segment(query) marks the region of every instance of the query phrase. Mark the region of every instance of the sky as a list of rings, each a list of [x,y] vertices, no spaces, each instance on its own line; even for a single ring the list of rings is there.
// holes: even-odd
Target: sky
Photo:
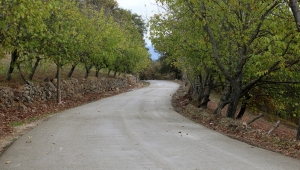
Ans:
[[[157,11],[157,7],[155,4],[155,0],[116,0],[121,8],[127,9],[132,11],[132,12],[142,16],[145,19],[146,23],[148,19]],[[149,51],[153,60],[157,60],[159,56],[159,54],[155,53],[152,45],[150,40],[146,38],[146,40],[145,40],[147,44],[146,47],[149,48]],[[148,35],[144,36],[147,37]]]

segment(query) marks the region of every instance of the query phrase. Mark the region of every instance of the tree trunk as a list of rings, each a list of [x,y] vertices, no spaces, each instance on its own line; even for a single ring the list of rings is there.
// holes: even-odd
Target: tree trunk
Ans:
[[[18,55],[18,51],[16,50],[15,49],[11,55],[11,60],[8,72],[7,73],[6,80],[10,81],[11,79],[11,75],[13,72],[15,65],[16,62],[19,56]]]
[[[243,102],[240,110],[236,118],[237,119],[241,119],[243,116],[246,110],[246,107],[247,103]]]
[[[197,87],[193,90],[195,90],[194,94],[196,94],[197,98],[197,102],[199,102],[200,104],[198,107],[200,107],[201,103],[203,99],[204,98],[205,86],[205,82],[203,80],[202,75],[201,73],[195,81],[194,87]],[[197,81],[199,82],[196,82]]]
[[[19,71],[20,75],[22,79],[26,84],[31,85],[25,78],[23,75],[22,70],[21,72],[20,64],[17,64],[17,67]]]
[[[246,97],[242,104],[241,108],[237,117],[235,118],[237,119],[241,119],[243,116],[246,110],[246,106],[247,106],[249,99],[250,101],[251,96],[247,93],[245,97]]]
[[[86,66],[85,69],[86,69],[86,73],[84,77],[84,78],[88,78],[88,77],[90,73],[90,69],[91,71],[92,66]]]
[[[217,109],[214,110],[213,114],[221,114],[222,109],[230,102],[226,101],[220,101],[220,103],[218,105]]]
[[[229,106],[227,112],[226,117],[230,118],[235,119],[235,115],[237,110],[239,100],[241,95],[242,89],[242,74],[240,73],[236,78],[231,81],[231,86],[232,88],[230,97],[229,102]]]
[[[298,140],[300,140],[300,117],[299,119],[298,126],[298,130],[296,138]]]
[[[60,74],[61,70],[60,62],[59,60],[57,67],[57,103],[60,104],[61,102],[61,96],[60,83],[61,83],[60,79],[62,78],[60,76],[61,72]]]
[[[202,102],[200,106],[200,107],[207,108],[207,105],[210,100],[209,98],[210,96],[211,91],[213,87],[213,77],[211,76],[209,76],[207,85],[206,86],[203,96]]]
[[[96,67],[96,71],[95,76],[98,77],[99,77],[99,73],[101,69],[102,68]]]
[[[117,70],[116,72],[115,70],[113,78],[114,77],[115,79],[117,72]]]
[[[68,78],[71,78],[72,75],[77,65],[78,64],[73,64],[69,73],[68,74]]]
[[[111,69],[110,71],[110,68],[107,74],[108,78],[110,75]]]
[[[221,98],[217,108],[214,110],[213,114],[221,114],[222,109],[229,103],[228,101],[230,94],[229,86],[230,86],[229,82],[227,80],[226,85],[223,90],[223,94]]]
[[[290,2],[290,7],[292,11],[295,21],[298,32],[300,32],[300,14],[298,0],[289,0]]]
[[[292,11],[295,21],[298,33],[299,31],[300,33],[300,12],[299,7],[298,0],[289,0],[290,2],[290,7]],[[298,129],[296,139],[299,140],[300,140],[300,116],[299,118]]]
[[[29,76],[29,80],[32,80],[36,71],[37,68],[41,59],[40,57],[37,57],[36,61],[30,72]]]

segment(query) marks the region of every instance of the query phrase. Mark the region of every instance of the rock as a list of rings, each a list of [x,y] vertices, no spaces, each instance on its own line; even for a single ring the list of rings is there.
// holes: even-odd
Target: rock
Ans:
[[[52,94],[51,91],[45,91],[46,97],[47,99],[51,99],[52,98]]]
[[[28,103],[32,102],[31,101],[31,97],[28,95],[23,95],[22,97],[22,101]]]
[[[53,85],[54,84],[57,84],[57,79],[56,78],[52,80]]]
[[[30,103],[34,101],[42,102],[54,99],[56,96],[56,89],[57,79],[52,79],[54,80],[48,81],[43,82],[29,85],[27,84],[22,86],[17,89],[14,89],[6,87],[0,87],[0,109],[5,109],[11,107],[21,110],[29,110],[24,103]],[[109,91],[113,91],[120,92],[120,88],[136,85],[134,77],[130,76],[126,78],[120,78],[116,79],[110,78],[90,78],[79,81],[75,78],[71,78],[66,80],[62,80],[61,89],[62,98],[69,98],[71,97],[80,99],[85,98],[81,95],[88,93],[97,93]],[[40,107],[47,108],[47,105]]]
[[[24,104],[20,104],[18,108],[19,110],[26,111],[27,109],[27,108]]]
[[[44,110],[48,108],[49,107],[45,104],[42,104],[40,107]]]
[[[6,108],[6,106],[2,103],[0,103],[0,110],[2,110]]]

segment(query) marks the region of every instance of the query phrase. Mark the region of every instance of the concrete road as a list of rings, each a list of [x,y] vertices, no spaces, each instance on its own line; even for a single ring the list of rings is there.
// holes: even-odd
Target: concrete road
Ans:
[[[227,137],[193,122],[173,111],[170,100],[172,95],[179,86],[175,83],[164,81],[150,81],[151,85],[149,87],[125,93],[62,112],[54,117],[35,128],[19,139],[0,157],[0,170],[105,170],[142,170],[146,169],[157,170],[241,170],[284,170],[300,168],[300,161],[275,153],[254,147]]]

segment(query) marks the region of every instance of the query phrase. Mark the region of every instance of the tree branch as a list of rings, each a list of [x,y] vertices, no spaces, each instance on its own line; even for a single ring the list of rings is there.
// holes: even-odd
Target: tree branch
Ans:
[[[222,72],[227,80],[231,81],[231,77],[229,73],[225,68],[221,62],[219,56],[217,47],[217,43],[210,27],[208,23],[205,24],[204,29],[207,33],[209,37],[212,44],[213,51],[213,55],[216,62],[219,68]],[[195,11],[192,5],[189,0],[186,0],[187,5],[188,7],[197,18],[201,21],[206,18],[205,12],[202,13],[202,16],[201,16],[197,13]],[[203,11],[206,11],[205,4],[203,4],[203,8],[202,6]]]
[[[274,2],[274,3],[261,17],[261,21],[256,28],[256,29],[252,35],[249,41],[247,46],[251,46],[249,45],[253,43],[252,42],[256,39],[258,34],[259,34],[261,26],[262,26],[264,21],[269,14],[279,3],[280,2]]]

